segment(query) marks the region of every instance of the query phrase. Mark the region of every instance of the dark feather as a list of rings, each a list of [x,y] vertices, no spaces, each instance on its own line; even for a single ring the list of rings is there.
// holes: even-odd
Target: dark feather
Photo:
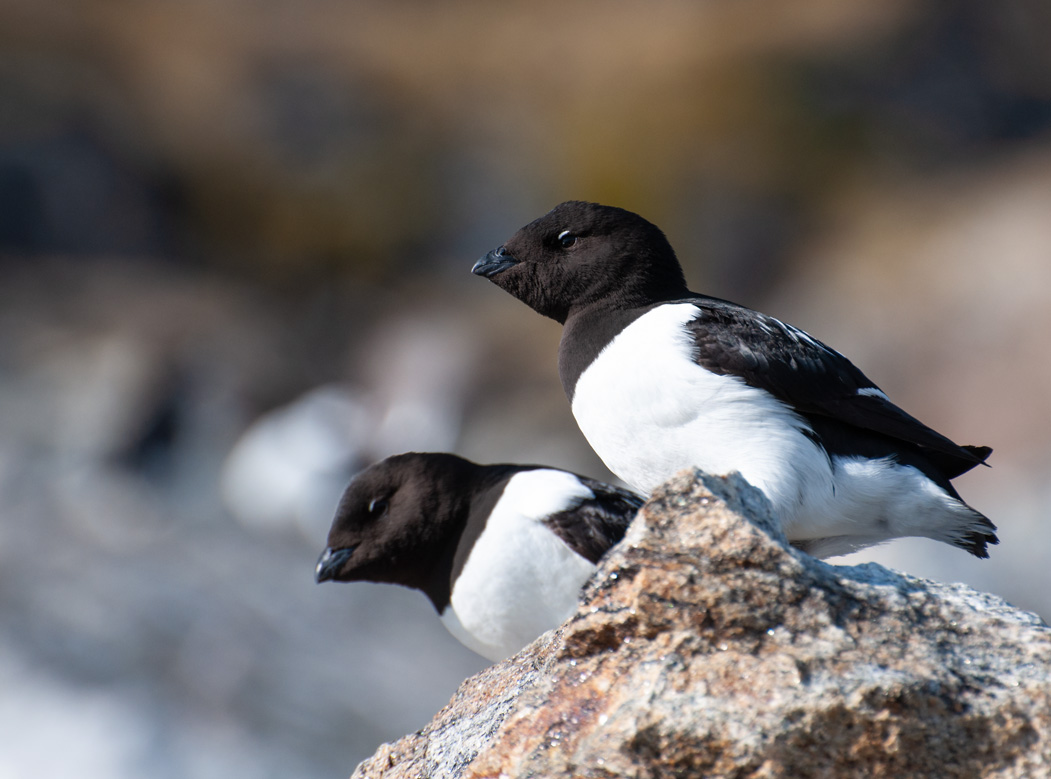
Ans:
[[[920,447],[948,478],[953,478],[983,462],[992,450],[987,447],[960,446],[922,423],[880,395],[858,393],[865,390],[878,390],[877,386],[844,356],[800,330],[777,319],[732,303],[714,298],[699,296],[689,301],[698,308],[698,316],[685,325],[693,338],[696,361],[706,369],[718,374],[738,376],[751,386],[767,391],[805,417],[822,417]]]
[[[644,503],[644,498],[634,493],[582,477],[580,481],[594,493],[595,498],[581,501],[545,518],[543,522],[550,529],[572,550],[592,563],[596,563],[610,548],[622,539],[630,523]]]

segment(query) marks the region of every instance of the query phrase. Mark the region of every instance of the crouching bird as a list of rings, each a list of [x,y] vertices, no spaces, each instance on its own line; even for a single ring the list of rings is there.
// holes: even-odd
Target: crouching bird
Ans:
[[[949,481],[986,460],[991,448],[958,445],[900,409],[848,359],[798,328],[743,306],[689,291],[674,251],[659,228],[634,213],[613,207],[571,200],[517,231],[508,241],[479,259],[472,269],[540,313],[564,325],[559,351],[559,374],[581,432],[611,471],[644,495],[682,469],[695,466],[716,475],[737,471],[766,494],[790,542],[816,556],[840,555],[900,536],[923,536],[952,544],[984,559],[988,544],[998,544],[994,524],[963,501]]]
[[[408,453],[384,459],[356,476],[344,493],[316,569],[316,580],[385,582],[420,589],[433,604],[446,628],[464,645],[492,661],[506,658],[567,619],[574,611],[582,588],[604,553],[621,539],[644,500],[639,495],[565,471],[536,465],[480,465],[446,453]]]

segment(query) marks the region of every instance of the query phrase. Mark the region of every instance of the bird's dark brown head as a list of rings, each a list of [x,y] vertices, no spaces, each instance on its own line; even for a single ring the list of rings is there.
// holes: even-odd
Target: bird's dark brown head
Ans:
[[[660,229],[636,214],[619,208],[580,201],[567,201],[519,230],[505,243],[482,257],[472,268],[473,273],[484,276],[538,312],[563,324],[570,313],[598,302],[627,308],[661,299],[675,299],[689,294],[675,253]]]
[[[368,581],[401,584],[428,592],[433,582],[435,566],[454,551],[468,512],[469,494],[463,483],[467,475],[478,466],[454,455],[431,453],[409,453],[389,458],[370,467],[355,477],[344,493],[328,536],[327,545],[316,566],[316,581]]]

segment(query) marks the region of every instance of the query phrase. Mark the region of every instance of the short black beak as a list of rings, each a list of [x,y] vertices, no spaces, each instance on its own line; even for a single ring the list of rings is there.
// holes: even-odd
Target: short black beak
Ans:
[[[517,264],[518,260],[512,255],[502,246],[501,246],[489,252],[477,261],[472,268],[472,273],[489,278]]]
[[[338,549],[326,548],[320,557],[316,566],[315,573],[316,582],[321,583],[328,580],[336,579],[344,565],[354,552],[355,547],[347,547]]]

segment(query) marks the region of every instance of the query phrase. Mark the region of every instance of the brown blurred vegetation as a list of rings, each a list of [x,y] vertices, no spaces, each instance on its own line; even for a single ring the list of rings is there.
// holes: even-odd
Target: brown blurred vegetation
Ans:
[[[86,2],[42,3],[9,0],[0,36],[7,190],[36,189],[43,214],[28,212],[29,247],[79,251],[141,248],[235,264],[244,273],[308,274],[318,266],[368,275],[463,245],[455,236],[497,210],[503,231],[569,195],[615,203],[643,212],[671,231],[707,239],[719,258],[719,242],[768,241],[753,251],[779,254],[852,181],[937,165],[968,166],[1051,123],[1051,57],[1045,43],[1051,12],[1036,0],[1002,4],[891,1],[877,4],[736,2],[630,4],[582,3],[420,3]],[[94,229],[58,240],[64,229],[47,210],[49,180],[35,156],[73,155],[86,144],[109,170],[67,184],[68,210],[95,209]],[[145,189],[146,206],[134,196],[136,184]]]

